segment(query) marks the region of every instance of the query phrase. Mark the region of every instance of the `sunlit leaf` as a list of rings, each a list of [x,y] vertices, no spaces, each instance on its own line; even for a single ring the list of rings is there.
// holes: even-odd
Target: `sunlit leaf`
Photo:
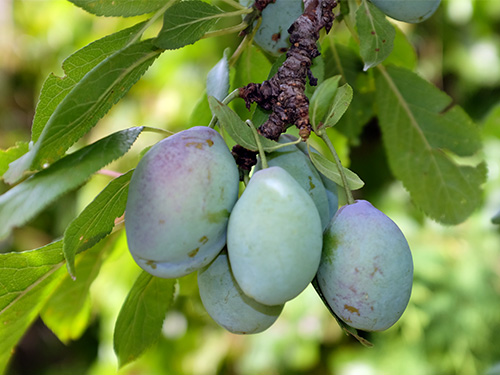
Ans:
[[[115,133],[77,151],[58,161],[48,168],[38,173],[9,190],[0,197],[0,238],[8,234],[12,228],[22,225],[32,218],[60,196],[65,193],[80,186],[94,173],[109,163],[125,154],[137,138],[143,128],[135,127]]]
[[[207,96],[212,96],[221,101],[228,95],[229,87],[229,75],[228,50],[226,50],[223,57],[209,72],[207,76]]]
[[[309,110],[310,121],[312,126],[315,131],[324,120],[326,115],[330,111],[330,107],[336,94],[341,76],[337,75],[338,76],[331,77],[326,80],[319,85],[312,96],[310,101]]]
[[[481,195],[481,186],[486,176],[486,168],[484,162],[476,166],[459,164],[454,158],[472,156],[482,148],[479,130],[462,109],[456,105],[450,108],[451,98],[412,72],[402,68],[390,67],[386,69],[380,69],[376,78],[378,115],[390,166],[395,176],[401,180],[410,193],[415,204],[433,219],[446,224],[456,224],[465,220],[480,203]]]
[[[114,349],[119,361],[120,367],[138,358],[146,350],[156,342],[160,336],[163,322],[167,311],[173,301],[176,281],[175,279],[164,279],[153,276],[143,271],[137,279],[129,293],[121,309],[115,326],[114,335]]]
[[[62,240],[38,249],[24,252],[0,254],[0,373],[4,372],[10,356],[14,347],[37,316],[47,298],[54,289],[61,277],[67,274],[62,266],[64,262],[62,251]]]
[[[337,124],[340,119],[348,109],[351,103],[353,96],[353,90],[349,84],[345,84],[338,89],[332,103],[331,103],[329,111],[324,121],[323,128],[331,127]]]
[[[111,181],[80,214],[79,216],[72,221],[65,231],[63,240],[64,244],[63,249],[70,275],[75,277],[74,260],[76,254],[93,246],[112,231],[115,224],[115,219],[123,214],[125,210],[129,184],[133,171],[130,171],[125,174]]]
[[[166,2],[166,0],[68,0],[92,14],[100,16],[118,16],[127,17],[140,15],[152,12],[162,7]]]
[[[17,159],[26,153],[29,149],[29,144],[26,142],[20,142],[6,150],[0,150],[0,176],[2,176],[8,169],[11,162]]]
[[[151,39],[132,45],[111,55],[86,74],[63,99],[51,116],[34,146],[29,152],[10,164],[9,170],[5,173],[4,178],[9,183],[18,181],[26,171],[41,169],[46,163],[50,164],[62,157],[69,147],[96,125],[99,119],[105,115],[109,110],[135,83],[145,72],[161,52],[154,47]]]
[[[196,42],[208,31],[214,26],[219,19],[218,15],[223,12],[216,7],[202,1],[196,0],[178,2],[170,7],[164,14],[164,24],[155,42],[158,47],[164,49],[177,49]]]
[[[377,65],[386,59],[393,50],[393,43],[395,36],[395,30],[386,17],[384,13],[367,0],[363,0],[356,13],[356,24],[358,31],[360,42],[360,53],[364,63],[364,71]]]

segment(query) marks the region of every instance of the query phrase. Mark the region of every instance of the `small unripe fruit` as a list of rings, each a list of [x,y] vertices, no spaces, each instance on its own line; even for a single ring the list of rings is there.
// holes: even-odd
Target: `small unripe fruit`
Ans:
[[[322,226],[318,212],[311,198],[289,173],[279,167],[270,167],[254,173],[241,197],[236,204],[229,220],[227,243],[229,257],[234,277],[244,293],[259,302],[268,305],[280,305],[295,297],[303,291],[315,276],[321,255],[322,239]]]
[[[152,147],[143,157],[135,169],[130,183],[125,218],[126,231],[129,249],[134,259],[142,269],[156,276],[167,278],[175,278],[185,275],[206,265],[215,258],[225,244],[228,217],[238,197],[239,175],[234,159],[221,136],[214,130],[207,127],[194,127],[164,139]]]
[[[198,281],[200,297],[205,308],[208,313],[216,323],[233,333],[240,334],[250,334],[262,332],[271,326],[277,319],[282,311],[283,305],[277,306],[269,306],[261,304],[247,296],[243,292],[236,282],[232,274],[229,263],[227,253],[223,250],[211,264],[198,271]]]
[[[392,18],[401,21],[409,23],[416,23],[423,22],[434,14],[440,4],[440,0],[371,0],[371,2],[387,15]]]
[[[328,304],[339,318],[352,327],[367,331],[379,331],[387,329],[395,323],[403,313],[409,301],[412,287],[413,267],[411,252],[405,237],[395,223],[380,211],[375,208],[367,201],[359,200],[353,204],[344,206],[337,212],[324,234],[323,253],[317,276],[318,285]]]

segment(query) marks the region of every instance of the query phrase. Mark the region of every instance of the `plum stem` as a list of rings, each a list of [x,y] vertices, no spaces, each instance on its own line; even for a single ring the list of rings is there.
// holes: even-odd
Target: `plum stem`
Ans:
[[[342,182],[346,196],[347,202],[349,204],[353,204],[354,200],[353,196],[348,184],[346,176],[344,172],[344,169],[336,151],[330,139],[325,131],[320,131],[316,134],[324,141],[334,158],[338,170],[342,180]]]
[[[246,122],[250,127],[254,136],[258,148],[260,159],[261,157],[262,168],[264,169],[268,168],[267,157],[266,159],[265,152],[261,143],[259,137],[257,130],[255,126],[251,120],[246,120]]]

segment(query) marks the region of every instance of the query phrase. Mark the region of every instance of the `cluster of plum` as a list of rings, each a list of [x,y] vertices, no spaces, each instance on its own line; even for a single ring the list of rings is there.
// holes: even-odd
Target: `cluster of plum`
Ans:
[[[125,221],[129,250],[140,267],[157,277],[176,278],[197,271],[200,296],[207,312],[219,325],[234,333],[258,333],[270,327],[279,316],[285,303],[299,295],[315,278],[325,301],[336,315],[351,327],[369,331],[383,330],[394,324],[402,314],[409,300],[412,285],[413,267],[410,250],[402,233],[393,221],[366,201],[360,200],[338,209],[336,185],[320,174],[311,163],[306,148],[291,143],[267,155],[267,167],[257,164],[245,189],[239,197],[239,172],[233,157],[222,137],[214,129],[199,126],[184,130],[157,143],[141,159],[130,182]],[[290,139],[285,134],[279,142],[286,143]]]

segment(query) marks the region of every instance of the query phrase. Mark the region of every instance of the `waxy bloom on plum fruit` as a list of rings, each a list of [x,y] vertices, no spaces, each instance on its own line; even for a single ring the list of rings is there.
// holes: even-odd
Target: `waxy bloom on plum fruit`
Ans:
[[[140,267],[153,275],[166,278],[174,278],[186,275],[206,265],[215,258],[224,246],[226,239],[226,230],[229,215],[238,197],[239,175],[234,159],[221,136],[214,130],[207,127],[194,127],[164,139],[152,147],[142,158],[134,172],[130,184],[125,217],[126,230],[129,249],[133,257]]]

